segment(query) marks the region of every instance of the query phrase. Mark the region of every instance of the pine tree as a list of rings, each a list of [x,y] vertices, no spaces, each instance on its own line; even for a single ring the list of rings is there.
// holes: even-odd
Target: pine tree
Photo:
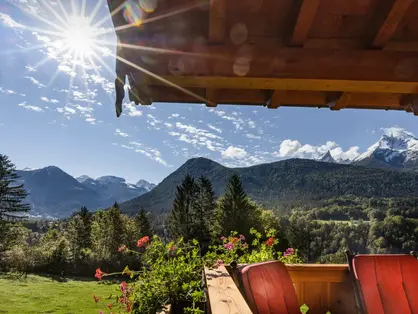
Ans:
[[[210,241],[210,233],[212,229],[213,225],[214,217],[214,211],[216,206],[214,192],[210,180],[203,176],[201,176],[197,184],[198,186],[198,190],[193,210],[193,223],[194,231],[193,233],[197,240],[198,239],[201,244],[206,243]]]
[[[27,195],[27,193],[22,185],[17,185],[16,182],[19,177],[16,172],[14,164],[10,161],[8,157],[5,155],[0,154],[0,221],[4,214],[11,212],[26,212],[30,210],[30,205],[23,203],[23,202]]]
[[[186,175],[180,186],[177,186],[176,196],[173,204],[173,208],[169,218],[169,227],[172,237],[175,238],[184,237],[182,238],[186,241],[193,239],[193,210],[195,205],[198,188],[194,179],[190,175]]]
[[[119,246],[125,242],[125,230],[123,222],[121,216],[119,205],[115,202],[115,203],[107,212],[109,224],[108,228],[110,239],[109,244],[110,254],[117,254],[117,250]]]
[[[144,208],[141,208],[140,212],[135,216],[135,222],[139,230],[139,233],[140,237],[149,236],[151,236],[153,233],[150,223],[147,217],[147,213],[146,213]]]
[[[91,231],[92,217],[92,213],[84,206],[82,206],[81,209],[73,214],[73,218],[78,216],[81,220],[82,226],[82,231],[81,240],[80,238],[81,243],[80,244],[82,248],[90,248],[91,246]]]
[[[79,215],[75,215],[75,216],[71,218],[68,224],[67,228],[66,237],[69,243],[69,260],[74,263],[75,263],[80,259],[81,255],[81,251],[83,247],[84,228],[84,224],[82,219]]]
[[[241,180],[235,173],[230,179],[223,196],[220,200],[217,213],[218,227],[218,233],[225,235],[227,235],[232,231],[236,231],[247,236],[248,236],[250,228],[255,225],[257,221],[256,212],[256,206],[251,202],[244,189]]]

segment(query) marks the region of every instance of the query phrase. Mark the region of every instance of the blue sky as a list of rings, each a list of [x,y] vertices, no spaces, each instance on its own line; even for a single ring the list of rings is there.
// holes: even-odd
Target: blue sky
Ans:
[[[274,111],[259,107],[219,106],[213,110],[198,104],[154,104],[150,107],[136,106],[125,101],[124,112],[120,118],[116,118],[114,107],[114,45],[116,40],[105,1],[98,2],[97,13],[92,22],[81,18],[82,0],[74,0],[74,12],[70,1],[61,1],[67,5],[62,9],[57,1],[50,0],[50,8],[41,5],[39,0],[0,0],[0,126],[0,152],[9,155],[18,168],[38,168],[54,164],[74,176],[86,174],[93,177],[111,174],[124,177],[132,183],[142,178],[157,183],[188,159],[197,156],[205,156],[228,166],[245,166],[293,157],[316,158],[330,149],[335,159],[353,159],[378,140],[385,128],[398,126],[418,135],[418,118],[404,112],[353,110],[330,111],[325,109],[280,108]],[[92,16],[95,1],[88,1],[84,16]]]

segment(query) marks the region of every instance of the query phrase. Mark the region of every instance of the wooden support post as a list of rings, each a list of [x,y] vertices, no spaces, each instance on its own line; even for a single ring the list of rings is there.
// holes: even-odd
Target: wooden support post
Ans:
[[[316,14],[317,8],[319,4],[319,0],[303,0],[300,6],[299,12],[296,21],[290,41],[288,45],[295,46],[303,46],[308,36],[311,26]]]
[[[350,99],[351,95],[351,94],[347,92],[342,92],[344,93],[339,93],[340,95],[335,100],[331,100],[328,104],[331,110],[337,110],[344,109],[347,105]]]
[[[273,94],[270,101],[268,102],[267,107],[270,109],[276,109],[281,106],[284,102],[284,98],[286,97],[286,91],[280,90],[276,90]]]
[[[206,90],[206,97],[208,100],[208,102],[206,104],[207,107],[217,107],[217,91],[215,89],[211,89],[209,88],[207,89]]]

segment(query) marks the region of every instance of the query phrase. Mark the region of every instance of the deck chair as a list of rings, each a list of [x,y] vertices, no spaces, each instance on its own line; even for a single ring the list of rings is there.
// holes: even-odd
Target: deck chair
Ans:
[[[359,313],[364,314],[418,314],[418,261],[416,257],[412,255],[353,255],[347,251],[349,267],[353,282],[357,305]]]
[[[238,279],[238,285],[252,312],[256,314],[300,314],[300,310],[296,293],[291,279],[285,265],[279,261],[271,261],[247,265],[235,268],[236,272],[236,279]]]

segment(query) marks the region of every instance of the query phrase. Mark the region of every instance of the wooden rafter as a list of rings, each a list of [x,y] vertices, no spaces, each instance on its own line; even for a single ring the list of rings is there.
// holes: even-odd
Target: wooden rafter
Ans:
[[[296,19],[296,21],[290,41],[290,46],[303,46],[307,39],[308,34],[316,14],[317,8],[319,4],[319,0],[303,0],[300,6],[300,9]]]
[[[215,44],[223,44],[225,40],[226,36],[226,0],[210,0],[209,24],[209,39],[210,43]]]
[[[379,26],[376,35],[375,35],[371,44],[371,47],[376,48],[383,48],[389,41],[396,30],[403,17],[414,0],[394,0],[388,11],[386,10],[385,15],[383,18],[383,22]],[[376,10],[378,15],[385,10]],[[381,16],[379,20],[382,20]]]
[[[270,101],[267,106],[270,109],[276,109],[281,106],[281,105],[286,103],[286,99],[285,101],[287,91],[279,90],[278,90],[273,93]]]

